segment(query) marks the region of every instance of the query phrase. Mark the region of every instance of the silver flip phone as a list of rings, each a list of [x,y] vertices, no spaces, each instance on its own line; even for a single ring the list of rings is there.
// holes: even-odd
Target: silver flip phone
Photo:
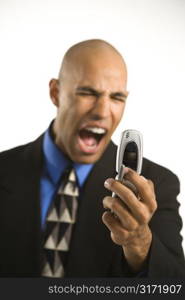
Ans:
[[[141,133],[139,131],[131,129],[128,129],[123,132],[121,136],[121,140],[119,146],[117,154],[116,169],[116,170],[118,174],[118,178],[121,182],[124,176],[123,171],[124,167],[128,167],[133,169],[134,170],[139,174],[141,173],[142,166],[143,152],[143,141]]]
[[[117,152],[116,170],[118,175],[117,175],[116,179],[120,180],[119,181],[124,183],[136,193],[136,189],[133,185],[133,184],[128,181],[124,179],[124,171],[125,167],[128,167],[134,170],[139,174],[141,173],[143,156],[143,140],[142,135],[139,131],[131,129],[128,129],[123,132],[121,136],[121,139]],[[112,195],[115,196],[115,194]]]

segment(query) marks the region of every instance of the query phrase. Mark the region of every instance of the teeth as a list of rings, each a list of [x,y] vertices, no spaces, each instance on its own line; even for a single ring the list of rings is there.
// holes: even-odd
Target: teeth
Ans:
[[[85,128],[86,130],[96,134],[105,134],[106,130],[104,128],[94,127],[89,127]]]

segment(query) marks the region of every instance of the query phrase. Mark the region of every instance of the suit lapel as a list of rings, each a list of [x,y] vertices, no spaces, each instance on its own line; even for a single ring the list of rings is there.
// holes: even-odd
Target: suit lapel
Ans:
[[[90,174],[82,192],[82,196],[80,200],[77,221],[75,226],[70,248],[67,272],[67,276],[81,277],[96,276],[106,276],[110,263],[111,251],[106,251],[107,247],[110,250],[113,244],[111,240],[109,231],[102,222],[102,215],[104,211],[102,201],[105,196],[110,194],[104,187],[104,181],[109,177],[115,177],[115,153],[116,149],[111,142],[103,156],[95,165]]]

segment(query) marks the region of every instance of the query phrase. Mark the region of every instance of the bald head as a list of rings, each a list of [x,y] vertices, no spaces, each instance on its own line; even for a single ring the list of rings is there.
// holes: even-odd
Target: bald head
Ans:
[[[106,60],[110,62],[116,60],[120,65],[123,69],[126,76],[127,78],[127,70],[125,62],[122,56],[118,51],[117,49],[107,42],[103,40],[97,39],[93,39],[89,40],[86,40],[76,44],[69,48],[65,55],[64,56],[59,73],[59,80],[64,79],[69,76],[70,76],[70,72],[76,68],[76,66],[79,70],[80,65],[91,61],[93,64],[97,62],[99,60],[106,63]]]

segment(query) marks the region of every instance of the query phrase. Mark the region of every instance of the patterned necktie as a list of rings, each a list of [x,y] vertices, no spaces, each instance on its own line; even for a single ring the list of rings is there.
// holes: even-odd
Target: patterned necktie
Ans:
[[[62,179],[62,183],[52,204],[47,217],[46,222],[46,233],[44,241],[44,250],[45,258],[44,267],[42,271],[42,276],[49,277],[64,277],[65,273],[65,270],[71,237],[73,225],[75,223],[78,204],[78,198],[79,192],[78,187],[76,181],[76,175],[74,169],[71,169],[66,171]]]

